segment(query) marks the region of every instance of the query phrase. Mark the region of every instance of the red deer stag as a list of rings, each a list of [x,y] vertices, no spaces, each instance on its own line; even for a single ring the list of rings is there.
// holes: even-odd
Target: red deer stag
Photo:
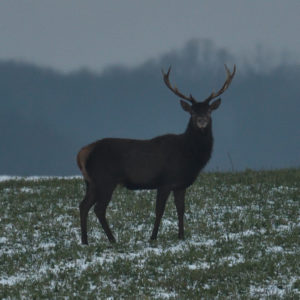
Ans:
[[[116,241],[109,227],[106,217],[106,210],[116,186],[120,184],[132,190],[147,189],[157,189],[156,206],[156,217],[152,233],[151,240],[156,240],[160,223],[168,196],[173,191],[178,218],[179,231],[178,238],[184,239],[184,206],[186,188],[192,185],[200,171],[207,163],[211,157],[213,142],[211,113],[218,108],[221,102],[220,98],[212,102],[211,101],[222,94],[229,86],[236,72],[235,64],[232,74],[225,64],[227,76],[226,81],[218,92],[212,94],[202,102],[197,102],[192,95],[186,96],[169,82],[170,67],[167,73],[163,73],[163,79],[168,88],[178,96],[186,101],[180,100],[182,109],[190,114],[190,118],[186,131],[181,134],[167,134],[147,140],[124,139],[118,138],[107,138],[97,141],[82,148],[77,155],[77,162],[86,183],[86,194],[80,205],[80,213],[82,244],[88,244],[87,233],[87,218],[90,208],[95,204],[94,211],[110,242]]]

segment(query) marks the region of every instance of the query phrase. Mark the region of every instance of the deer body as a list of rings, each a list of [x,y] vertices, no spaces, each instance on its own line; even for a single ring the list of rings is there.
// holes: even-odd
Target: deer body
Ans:
[[[94,210],[108,238],[112,242],[116,241],[106,219],[106,209],[115,188],[119,184],[133,190],[144,189],[157,189],[156,210],[156,218],[151,239],[156,239],[160,222],[164,212],[166,202],[170,193],[174,192],[174,199],[177,211],[179,224],[179,239],[184,237],[183,219],[184,215],[184,201],[185,191],[195,180],[201,170],[210,159],[213,145],[212,126],[210,113],[220,105],[220,98],[211,104],[208,102],[217,95],[213,94],[203,102],[196,102],[192,96],[186,97],[170,85],[168,79],[170,69],[164,76],[164,81],[173,92],[193,104],[190,105],[181,100],[182,109],[190,113],[191,117],[186,130],[183,134],[169,134],[160,136],[147,140],[108,138],[100,140],[81,149],[77,157],[77,162],[86,182],[86,195],[80,206],[80,211],[82,238],[82,243],[87,245],[87,217],[89,209],[95,204]],[[229,76],[227,67],[227,86],[219,91],[219,95],[228,87],[235,71]]]
[[[117,184],[123,185],[129,189],[156,189],[160,186],[170,186],[171,189],[188,187],[193,183],[199,172],[205,165],[210,157],[212,149],[212,136],[211,131],[209,128],[206,133],[198,132],[193,133],[187,132],[180,135],[164,135],[148,140],[118,139],[104,139],[95,143],[86,163],[86,170],[91,178],[108,177]]]

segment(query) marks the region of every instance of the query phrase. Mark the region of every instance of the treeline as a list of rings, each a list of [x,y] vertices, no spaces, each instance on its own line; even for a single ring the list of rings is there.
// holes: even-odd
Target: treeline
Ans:
[[[0,63],[0,174],[21,175],[38,174],[49,175],[65,175],[78,173],[75,162],[76,153],[81,146],[94,140],[109,136],[140,138],[147,138],[168,132],[179,133],[185,129],[188,117],[181,109],[175,96],[164,86],[160,70],[172,65],[171,81],[178,85],[183,92],[192,94],[199,100],[205,98],[212,90],[220,87],[225,78],[224,63],[231,67],[236,60],[228,51],[214,47],[210,41],[190,41],[183,49],[171,51],[156,59],[150,60],[135,68],[120,66],[112,66],[100,73],[83,70],[66,74],[32,65],[8,61]],[[268,70],[268,72],[256,71],[249,65],[239,69],[230,88],[222,97],[222,105],[214,116],[214,127],[215,145],[213,157],[207,169],[218,169],[271,168],[299,166],[299,121],[300,65],[281,65]]]

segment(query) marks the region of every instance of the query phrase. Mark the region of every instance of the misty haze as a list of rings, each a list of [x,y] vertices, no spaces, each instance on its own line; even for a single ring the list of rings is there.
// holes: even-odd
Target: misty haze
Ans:
[[[191,93],[200,102],[214,90],[219,89],[225,78],[224,62],[231,68],[236,61],[234,55],[224,49],[217,48],[209,41],[200,41],[192,40],[182,49],[166,53],[137,67],[130,68],[120,65],[112,66],[100,73],[83,70],[67,74],[33,65],[11,61],[0,61],[0,139],[0,174],[15,175],[68,175],[79,174],[75,160],[78,150],[86,144],[105,137],[149,138],[166,133],[182,133],[186,128],[189,116],[180,108],[179,99],[166,88],[162,79],[161,68],[167,69],[172,64],[171,80],[186,94]],[[221,170],[268,169],[292,167],[299,167],[300,162],[299,123],[300,65],[283,63],[275,67],[264,68],[264,62],[258,58],[259,68],[254,67],[254,63],[244,64],[241,68],[238,64],[235,79],[229,89],[222,97],[222,105],[213,115],[214,148],[211,160],[205,170]]]

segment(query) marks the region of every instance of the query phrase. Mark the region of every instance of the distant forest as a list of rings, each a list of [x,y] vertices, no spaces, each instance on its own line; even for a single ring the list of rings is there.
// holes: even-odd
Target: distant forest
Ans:
[[[148,138],[167,133],[180,133],[184,131],[188,121],[188,115],[180,108],[179,99],[166,88],[162,80],[161,68],[167,69],[172,64],[171,80],[185,93],[192,93],[195,98],[202,100],[223,84],[225,77],[224,62],[231,68],[235,62],[235,57],[224,49],[218,49],[210,41],[192,41],[187,43],[183,49],[173,50],[136,67],[112,66],[99,73],[85,70],[65,74],[57,71],[24,63],[0,60],[0,174],[15,175],[71,175],[79,173],[75,161],[77,151],[84,145],[101,138],[110,137]],[[264,71],[262,60],[262,67],[258,70],[249,63],[241,68],[237,64],[237,73],[230,88],[222,96],[222,104],[213,116],[213,128],[215,141],[213,156],[205,170],[218,170],[269,169],[300,166],[300,128],[299,124],[300,108],[300,65],[290,64],[282,64]]]

